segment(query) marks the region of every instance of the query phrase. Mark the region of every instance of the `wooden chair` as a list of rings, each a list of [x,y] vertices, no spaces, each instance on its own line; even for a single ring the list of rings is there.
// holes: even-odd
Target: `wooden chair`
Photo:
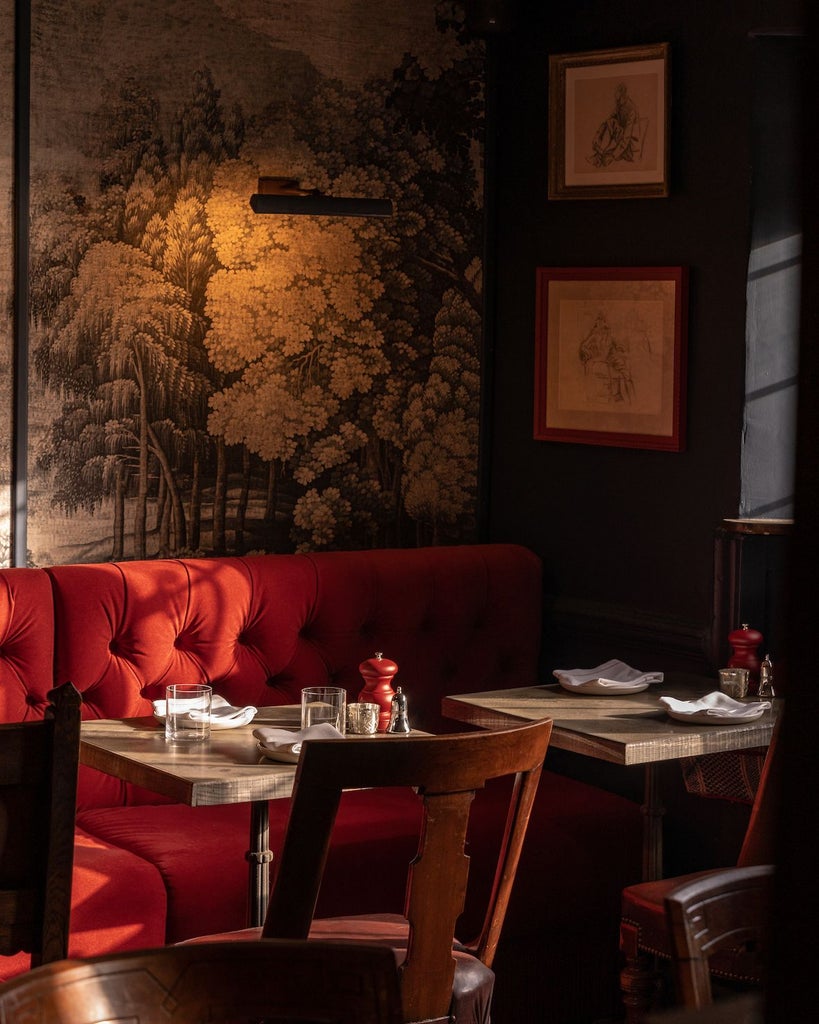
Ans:
[[[30,1021],[58,1021],[62,1024],[96,1024],[100,1021],[126,1021],[130,1024],[187,1024],[204,1021],[220,1024],[319,1022],[323,1024],[401,1024],[399,987],[395,962],[390,951],[378,946],[348,945],[266,940],[247,943],[230,942],[171,946],[158,949],[129,952],[85,960],[68,960],[39,967],[0,986],[0,1021],[4,1023]]]
[[[683,1006],[699,1010],[713,1002],[709,963],[712,956],[717,955],[730,962],[730,976],[756,984],[763,983],[767,956],[767,937],[769,933],[774,868],[768,864],[717,871],[676,888],[665,897],[666,917],[671,938],[672,962],[678,999]]]
[[[404,1022],[488,1021],[494,978],[492,965],[552,727],[550,719],[507,730],[439,736],[379,736],[305,742],[296,775],[286,835],[273,882],[263,937],[326,940],[375,941],[390,947],[399,963]],[[414,787],[422,805],[420,843],[408,871],[404,915],[387,914],[313,920],[313,916],[341,795],[343,790],[380,787]],[[456,924],[464,906],[469,863],[465,848],[470,808],[475,794],[489,780],[514,774],[505,824],[498,823],[502,834],[492,890],[480,934],[464,946],[455,940]],[[362,865],[362,871],[396,871],[397,864]],[[253,929],[231,934],[233,938],[255,937],[260,933]]]
[[[48,693],[50,704],[43,720],[0,725],[0,955],[10,955],[23,951],[30,953],[32,967],[66,957],[67,953],[71,897],[81,697],[70,682]]]
[[[620,945],[624,960],[621,976],[621,990],[628,1024],[640,1024],[659,997],[661,974],[657,967],[657,958],[670,962],[672,954],[671,940],[666,921],[665,898],[679,886],[709,878],[715,871],[702,871],[683,876],[632,885],[623,890],[620,931]],[[774,863],[775,818],[778,795],[781,757],[777,753],[780,726],[777,722],[768,750],[737,865],[741,867]],[[712,960],[711,969],[715,975],[731,979],[733,975],[731,961],[718,955]]]

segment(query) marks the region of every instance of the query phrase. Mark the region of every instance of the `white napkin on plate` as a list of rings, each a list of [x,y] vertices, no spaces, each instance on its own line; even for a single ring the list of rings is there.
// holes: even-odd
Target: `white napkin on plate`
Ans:
[[[641,683],[648,684],[662,682],[664,677],[663,672],[639,672],[616,658],[590,669],[554,670],[553,674],[563,686],[571,688],[581,688],[588,683],[603,689],[610,688],[614,690],[626,686],[630,688]]]
[[[238,708],[229,704],[227,700],[219,695],[213,694],[211,700],[211,709],[209,717],[197,709],[192,709],[189,713],[191,720],[200,721],[207,717],[212,729],[222,729],[233,728],[249,724],[257,713],[257,707],[247,706]],[[153,700],[154,714],[157,718],[162,719],[166,718],[166,700]]]
[[[658,701],[677,717],[699,717],[734,720],[753,719],[759,717],[762,712],[771,708],[771,701],[740,702],[719,691],[714,691],[698,699],[690,701],[684,701],[668,696],[661,696]]]
[[[317,724],[295,731],[281,728],[267,727],[259,727],[253,730],[253,735],[258,741],[257,747],[269,759],[295,764],[299,758],[304,741],[312,739],[343,739],[343,734],[332,725],[326,722]]]

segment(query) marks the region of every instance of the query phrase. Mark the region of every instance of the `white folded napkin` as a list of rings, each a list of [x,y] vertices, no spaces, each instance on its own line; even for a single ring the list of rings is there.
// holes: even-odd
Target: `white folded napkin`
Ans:
[[[247,706],[238,708],[229,704],[227,700],[219,695],[214,694],[211,699],[211,710],[208,716],[198,709],[192,708],[188,716],[194,721],[208,720],[212,729],[222,729],[233,728],[249,724],[257,713],[257,707]],[[166,718],[166,700],[153,701],[154,713],[157,718],[162,719]],[[193,698],[192,703],[197,699]]]
[[[757,719],[765,710],[771,709],[771,701],[758,701],[744,702],[736,700],[717,690],[695,700],[685,701],[668,696],[659,697],[659,702],[665,706],[670,713],[677,717],[715,719],[728,719],[736,721]]]
[[[296,731],[281,728],[259,727],[253,730],[253,735],[258,741],[258,748],[267,757],[274,760],[296,764],[300,755],[303,742],[312,739],[339,739],[344,738],[342,733],[328,722],[315,724]]]
[[[590,669],[554,670],[553,674],[566,689],[576,689],[615,690],[625,688],[631,689],[642,684],[646,685],[663,681],[664,676],[663,672],[641,672],[616,659],[613,659]]]

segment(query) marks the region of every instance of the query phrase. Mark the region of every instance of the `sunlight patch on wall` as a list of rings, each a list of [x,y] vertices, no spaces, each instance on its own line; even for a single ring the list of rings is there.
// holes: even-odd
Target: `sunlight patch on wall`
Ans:
[[[754,249],[749,260],[747,298],[745,411],[742,451],[742,479],[741,516],[788,518],[793,515],[794,464],[796,437],[796,416],[802,235],[791,236]]]

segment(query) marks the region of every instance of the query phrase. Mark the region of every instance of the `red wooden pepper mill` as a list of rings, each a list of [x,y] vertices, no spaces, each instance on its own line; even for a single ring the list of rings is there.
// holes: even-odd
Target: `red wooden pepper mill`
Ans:
[[[744,668],[749,670],[749,682],[748,691],[749,695],[758,695],[760,665],[758,650],[763,641],[763,635],[757,630],[752,628],[747,624],[742,624],[741,628],[731,631],[727,637],[732,649],[732,654],[728,661],[728,667]]]
[[[392,681],[398,670],[398,665],[393,661],[384,658],[382,652],[376,652],[373,658],[367,659],[359,664],[359,670],[366,684],[358,695],[358,701],[378,704],[381,709],[379,716],[378,732],[386,732],[390,721],[392,704],[392,699],[395,693],[392,685]]]

